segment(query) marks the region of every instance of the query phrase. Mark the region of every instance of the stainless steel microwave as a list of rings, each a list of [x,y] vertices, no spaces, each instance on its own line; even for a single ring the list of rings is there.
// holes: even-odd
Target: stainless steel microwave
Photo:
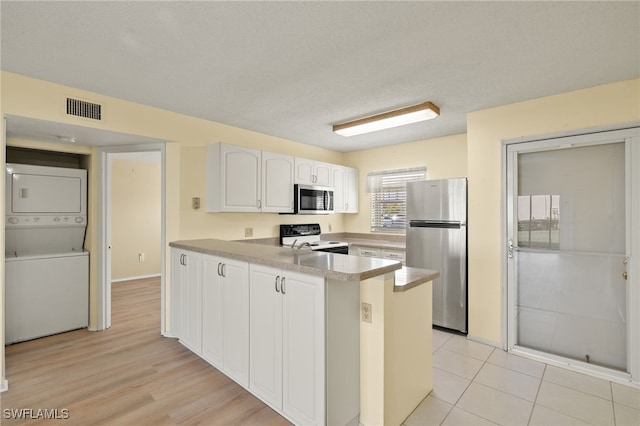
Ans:
[[[329,187],[295,184],[294,187],[294,214],[327,214],[334,213],[334,189]]]

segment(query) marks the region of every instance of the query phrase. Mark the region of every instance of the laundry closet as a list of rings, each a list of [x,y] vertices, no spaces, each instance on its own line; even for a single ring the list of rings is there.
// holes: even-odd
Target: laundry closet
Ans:
[[[89,253],[84,248],[87,226],[87,180],[86,157],[81,155],[8,148],[5,181],[5,343],[10,344],[67,331],[87,327],[89,314]]]

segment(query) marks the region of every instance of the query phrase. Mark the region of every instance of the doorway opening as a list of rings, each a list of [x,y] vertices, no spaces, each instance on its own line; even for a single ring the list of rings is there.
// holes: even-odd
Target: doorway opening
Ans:
[[[159,277],[161,290],[161,308],[160,317],[164,319],[165,257],[165,175],[164,144],[151,144],[147,145],[123,146],[101,149],[99,153],[99,196],[98,281],[98,314],[97,329],[101,330],[111,327],[111,286],[113,282]],[[161,322],[160,327],[162,334],[165,328]]]

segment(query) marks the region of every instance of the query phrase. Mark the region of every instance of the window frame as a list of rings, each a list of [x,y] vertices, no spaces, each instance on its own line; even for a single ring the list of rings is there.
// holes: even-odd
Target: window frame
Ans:
[[[426,180],[426,166],[410,168],[372,172],[367,173],[367,190],[370,194],[370,232],[375,233],[385,233],[406,234],[406,182]]]

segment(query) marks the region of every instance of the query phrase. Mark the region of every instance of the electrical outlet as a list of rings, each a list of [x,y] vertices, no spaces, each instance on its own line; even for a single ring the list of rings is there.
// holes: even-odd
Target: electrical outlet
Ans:
[[[198,197],[193,197],[192,200],[192,207],[194,210],[198,210],[200,207],[200,198]]]
[[[371,304],[362,302],[361,304],[362,308],[361,310],[362,314],[362,321],[365,322],[372,323],[372,308]]]
[[[252,227],[248,227],[244,229],[245,233],[245,237],[252,237],[253,235],[253,229]]]
[[[139,253],[139,263],[144,263],[145,261],[145,254],[143,253]]]

